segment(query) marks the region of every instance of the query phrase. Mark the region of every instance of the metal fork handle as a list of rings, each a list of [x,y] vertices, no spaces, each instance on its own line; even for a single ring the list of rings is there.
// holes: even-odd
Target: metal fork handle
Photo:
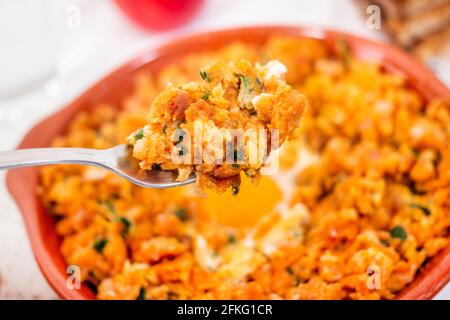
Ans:
[[[4,169],[8,169],[21,167],[38,166],[54,164],[85,164],[104,167],[108,167],[108,150],[102,150],[82,148],[36,148],[32,149],[21,149],[9,151],[0,151],[0,170]]]

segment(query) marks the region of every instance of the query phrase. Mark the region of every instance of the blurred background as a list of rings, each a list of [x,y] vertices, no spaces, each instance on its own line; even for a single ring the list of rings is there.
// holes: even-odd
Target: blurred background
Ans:
[[[0,0],[0,151],[14,148],[32,125],[69,102],[106,74],[141,52],[187,34],[240,26],[271,24],[298,25],[316,25],[348,32],[364,37],[392,43],[408,51],[432,69],[446,84],[450,87],[450,0],[258,0],[48,0]],[[53,299],[57,297],[41,274],[34,260],[19,212],[6,189],[4,172],[0,172],[0,299]],[[450,299],[450,285],[435,298],[440,299]]]

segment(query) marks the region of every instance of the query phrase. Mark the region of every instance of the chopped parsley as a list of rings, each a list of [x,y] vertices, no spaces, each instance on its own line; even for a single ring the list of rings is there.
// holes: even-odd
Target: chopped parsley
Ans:
[[[240,91],[239,89],[238,101],[240,102],[239,106],[241,109],[245,109],[251,111],[255,111],[254,107],[251,101],[253,97],[253,89],[251,85],[250,86],[250,81],[248,76],[240,74],[235,74],[235,75],[239,80],[238,84]]]
[[[108,242],[108,239],[102,238],[103,239],[98,239],[94,242],[93,247],[93,249],[99,253],[102,253],[104,249]]]
[[[139,129],[135,135],[134,136],[136,140],[139,140],[143,138],[144,136],[144,132],[143,128],[139,128]]]
[[[205,92],[202,97],[203,100],[208,101],[209,97],[210,97],[210,93],[209,91],[205,91]]]
[[[244,160],[244,152],[241,150],[234,150],[234,161],[240,161]]]
[[[184,146],[179,146],[179,148],[178,155],[181,156],[187,155],[189,153],[188,149]]]
[[[209,75],[206,71],[200,71],[200,75],[202,79],[208,82],[211,82],[211,78],[210,80]]]
[[[136,300],[146,300],[146,289],[143,287],[141,287],[139,293],[138,298],[137,296]]]
[[[128,232],[131,226],[131,223],[127,218],[123,217],[119,217],[118,220],[120,222],[124,225],[124,231],[122,232],[124,235],[128,234]]]
[[[97,202],[101,205],[105,207],[108,211],[114,215],[116,215],[117,214],[115,206],[112,200],[113,199],[109,199],[105,200],[99,199]]]
[[[411,203],[410,206],[412,208],[418,209],[420,210],[427,216],[431,215],[431,210],[427,207],[423,205],[416,203]]]
[[[167,292],[167,300],[174,300],[178,298],[179,297],[178,293],[172,291],[168,291],[170,292]]]
[[[396,226],[389,231],[392,238],[397,238],[402,240],[403,241],[407,239],[407,234],[403,227],[399,226]]]
[[[183,222],[187,221],[188,219],[187,210],[183,208],[179,208],[175,211],[175,215]]]
[[[287,266],[289,267],[286,267],[286,272],[290,274],[291,275],[295,274],[294,273],[294,272],[291,266]]]
[[[230,234],[228,237],[228,243],[231,244],[236,243],[237,241],[237,240],[235,236],[235,235]]]
[[[350,63],[350,59],[349,48],[348,44],[346,40],[342,38],[341,37],[338,41],[338,47],[339,53],[342,59],[342,61],[345,67],[348,67]]]

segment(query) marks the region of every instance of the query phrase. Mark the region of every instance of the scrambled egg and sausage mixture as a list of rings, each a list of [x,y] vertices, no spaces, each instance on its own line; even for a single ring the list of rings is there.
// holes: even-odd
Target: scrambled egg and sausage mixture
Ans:
[[[166,89],[153,100],[148,117],[150,123],[129,136],[129,143],[133,148],[133,156],[140,161],[140,168],[150,171],[155,166],[164,170],[178,170],[178,181],[187,180],[195,171],[199,186],[222,190],[230,186],[234,194],[238,193],[240,182],[240,173],[243,172],[253,180],[257,180],[260,174],[260,170],[275,143],[279,146],[297,128],[305,106],[305,97],[285,83],[283,77],[286,70],[285,66],[276,60],[270,61],[265,66],[255,65],[244,59],[237,59],[226,62],[218,62],[203,68],[199,73],[204,81],[200,83],[192,82],[176,87],[170,82]]]
[[[303,38],[272,37],[261,48],[237,42],[217,51],[190,55],[165,68],[157,75],[144,73],[136,77],[136,88],[120,106],[99,105],[92,113],[81,112],[74,120],[67,133],[54,141],[55,146],[105,148],[121,143],[130,133],[146,125],[148,108],[170,81],[175,88],[191,81],[202,82],[199,72],[206,65],[238,59],[264,63],[275,59],[287,66],[286,83],[305,94],[309,101],[302,124],[291,139],[280,148],[280,173],[273,176],[263,176],[257,186],[249,184],[242,187],[239,196],[211,193],[207,199],[199,198],[190,186],[166,190],[156,190],[140,188],[111,173],[95,168],[75,166],[50,166],[42,169],[39,193],[45,205],[57,220],[56,230],[62,237],[61,252],[68,264],[79,264],[83,281],[93,287],[99,299],[392,299],[412,281],[426,261],[448,245],[448,232],[450,224],[450,110],[448,101],[424,101],[416,91],[410,88],[402,76],[383,72],[379,66],[354,59],[343,51],[333,52],[322,41]]]

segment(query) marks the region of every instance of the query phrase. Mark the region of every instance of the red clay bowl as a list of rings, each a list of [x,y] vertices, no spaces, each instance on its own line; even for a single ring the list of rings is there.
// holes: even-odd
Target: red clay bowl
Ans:
[[[125,65],[108,75],[70,104],[41,122],[31,129],[20,144],[19,148],[47,147],[55,136],[64,133],[69,123],[80,110],[93,109],[99,102],[106,102],[115,105],[120,105],[122,99],[128,95],[132,88],[133,75],[140,71],[144,70],[156,73],[163,67],[186,53],[217,48],[237,40],[261,45],[271,34],[281,34],[299,37],[312,37],[322,39],[332,47],[337,39],[345,39],[353,55],[363,60],[375,61],[382,65],[387,71],[401,73],[409,79],[412,86],[428,99],[450,95],[449,89],[437,79],[429,70],[401,51],[391,46],[342,33],[314,27],[296,27],[266,26],[235,29],[213,32],[192,36],[175,41],[158,49],[145,52]],[[78,290],[69,290],[66,286],[66,264],[59,249],[61,239],[55,231],[53,218],[45,211],[36,193],[38,182],[38,168],[25,168],[8,171],[7,184],[22,213],[35,257],[45,277],[62,299],[96,299],[93,293],[85,284]],[[427,263],[413,282],[399,294],[398,299],[431,299],[450,279],[450,246]]]

